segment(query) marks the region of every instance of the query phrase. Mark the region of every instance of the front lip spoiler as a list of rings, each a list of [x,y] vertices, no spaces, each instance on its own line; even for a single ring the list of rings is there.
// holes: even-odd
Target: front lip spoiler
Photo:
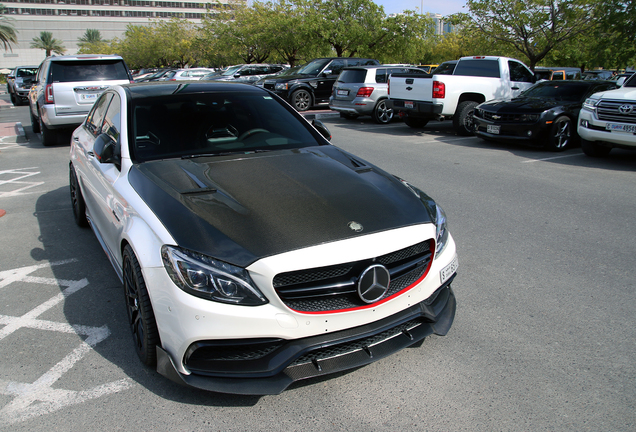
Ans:
[[[166,351],[157,346],[157,372],[175,382],[187,386],[214,392],[249,395],[258,395],[279,394],[295,381],[326,375],[363,366],[388,356],[402,349],[415,344],[432,334],[443,336],[447,334],[453,322],[456,309],[456,300],[450,284],[455,275],[430,297],[435,299],[429,304],[430,298],[424,301],[385,319],[352,329],[291,341],[295,344],[303,345],[303,349],[288,359],[287,366],[276,374],[265,377],[242,377],[210,376],[195,374],[185,375],[178,372],[174,361]],[[346,352],[333,355],[324,352],[337,345],[360,342],[357,347]],[[387,334],[386,338],[368,345],[364,344],[364,339]]]

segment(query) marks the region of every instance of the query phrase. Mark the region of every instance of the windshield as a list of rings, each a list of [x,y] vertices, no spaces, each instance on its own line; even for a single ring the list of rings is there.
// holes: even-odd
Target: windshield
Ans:
[[[316,75],[322,71],[325,66],[329,63],[329,59],[317,59],[319,60],[314,60],[307,64],[301,67],[297,74],[312,75]]]
[[[37,67],[35,68],[22,68],[17,70],[16,76],[19,77],[27,78],[34,77],[36,74],[38,69]]]
[[[241,69],[242,65],[237,65],[239,66],[234,66],[229,68],[225,71],[220,74],[223,76],[231,76],[235,74],[235,72]]]
[[[553,81],[548,83],[541,83],[532,87],[520,94],[520,97],[525,97],[547,99],[569,101],[580,101],[591,87],[584,83],[565,83],[562,81]]]
[[[628,78],[626,82],[623,84],[623,88],[624,87],[636,88],[636,73],[633,73],[630,78]]]
[[[129,128],[134,160],[140,162],[159,159],[196,157],[204,155],[214,156],[235,153],[248,153],[284,149],[291,149],[321,145],[309,123],[298,119],[291,108],[279,102],[267,93],[261,93],[233,91],[186,94],[174,94],[133,99],[131,108],[133,127]]]

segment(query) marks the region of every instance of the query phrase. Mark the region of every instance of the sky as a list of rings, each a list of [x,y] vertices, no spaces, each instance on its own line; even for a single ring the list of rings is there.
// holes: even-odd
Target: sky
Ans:
[[[444,15],[444,16],[463,11],[468,11],[462,7],[466,4],[466,0],[439,0],[435,1],[427,0],[372,0],[377,4],[383,6],[385,13],[389,14],[394,13],[399,13],[405,10],[413,10],[419,12],[421,6],[426,14],[426,12],[438,13]]]

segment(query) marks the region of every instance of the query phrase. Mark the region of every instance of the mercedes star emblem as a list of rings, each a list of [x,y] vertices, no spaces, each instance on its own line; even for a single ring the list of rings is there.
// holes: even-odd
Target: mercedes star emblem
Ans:
[[[361,275],[358,282],[358,294],[362,301],[366,303],[373,303],[381,299],[387,293],[390,283],[390,275],[388,270],[382,265],[376,264],[367,268]]]
[[[360,232],[363,230],[363,226],[359,223],[355,221],[352,221],[348,223],[348,227],[352,230],[356,232]]]

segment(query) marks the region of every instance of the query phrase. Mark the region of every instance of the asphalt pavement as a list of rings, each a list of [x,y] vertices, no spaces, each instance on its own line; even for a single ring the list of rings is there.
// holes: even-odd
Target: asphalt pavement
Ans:
[[[0,430],[5,431],[303,431],[485,431],[605,431],[632,432],[636,430],[636,203],[636,152],[614,149],[606,159],[588,158],[576,147],[560,153],[454,135],[450,122],[432,122],[423,129],[410,129],[400,121],[378,126],[368,117],[350,121],[331,114],[323,118],[333,136],[332,143],[416,185],[435,199],[447,213],[449,229],[457,244],[459,268],[453,287],[459,304],[455,321],[447,337],[429,336],[421,346],[407,349],[369,365],[348,372],[297,383],[278,396],[251,397],[216,394],[181,387],[143,366],[137,359],[128,326],[122,285],[92,232],[74,225],[68,187],[68,143],[45,147],[31,130],[27,107],[9,107],[7,95],[0,95],[0,124],[8,124],[0,141],[0,246]],[[27,136],[19,143],[15,125],[22,122]]]

